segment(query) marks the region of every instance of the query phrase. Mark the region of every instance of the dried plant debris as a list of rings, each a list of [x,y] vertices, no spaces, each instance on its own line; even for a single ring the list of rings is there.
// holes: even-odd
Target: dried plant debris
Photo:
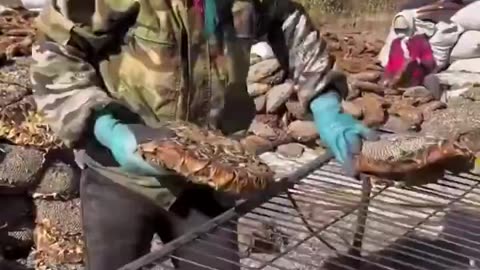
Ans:
[[[224,137],[218,132],[200,128],[190,123],[178,122],[168,123],[165,127],[175,132],[175,137],[156,140],[140,145],[138,150],[143,157],[152,164],[172,170],[178,173],[194,183],[212,186],[214,189],[237,194],[266,188],[269,182],[273,181],[274,172],[256,156],[245,148],[240,142]]]
[[[81,217],[80,206],[80,200],[76,199],[67,201],[60,201],[36,199],[35,204],[37,213],[36,220],[36,226],[34,235],[35,243],[35,261],[36,269],[47,269],[51,266],[67,264],[78,264],[83,262],[84,256],[84,243],[82,237]]]
[[[37,14],[36,12],[29,11],[23,8],[14,8],[16,9],[11,9],[0,14],[0,59],[9,60],[17,56],[31,55],[31,45],[33,44],[35,36],[35,30],[33,26],[33,21]]]
[[[326,40],[330,51],[333,56],[335,56],[337,63],[342,69],[349,73],[359,73],[363,71],[376,71],[380,68],[377,64],[377,56],[381,49],[384,43],[382,40],[370,38],[365,38],[364,35],[353,33],[342,33],[344,34],[327,32],[323,36]]]
[[[480,128],[480,102],[476,102],[465,100],[459,100],[447,103],[448,108],[436,112],[426,121],[422,125],[422,134],[438,136],[449,138],[454,138],[463,135]]]
[[[45,170],[40,178],[37,185],[32,190],[32,198],[70,199],[76,197],[79,193],[79,182],[80,174],[76,169],[69,165],[62,162],[57,161],[52,163]]]
[[[35,186],[39,175],[43,167],[45,160],[45,153],[34,149],[11,145],[4,144],[0,144],[0,193],[21,193],[34,186]]]
[[[417,135],[386,135],[377,141],[365,142],[363,146],[361,154],[356,159],[356,167],[360,172],[392,180],[405,181],[410,181],[421,180],[417,176],[421,174],[425,176],[427,174],[433,178],[438,176],[446,170],[457,171],[468,170],[473,165],[474,157],[473,153],[457,142],[436,137]]]
[[[31,201],[23,196],[2,195],[0,198],[0,204],[4,206],[0,210],[0,248],[2,252],[7,253],[10,251],[29,250],[33,243],[33,230],[34,226],[33,221],[33,211]]]
[[[0,138],[14,144],[24,146],[31,146],[43,149],[59,148],[63,147],[62,143],[53,133],[49,127],[44,121],[42,115],[37,112],[35,102],[31,96],[25,96],[22,100],[15,102],[0,109]]]

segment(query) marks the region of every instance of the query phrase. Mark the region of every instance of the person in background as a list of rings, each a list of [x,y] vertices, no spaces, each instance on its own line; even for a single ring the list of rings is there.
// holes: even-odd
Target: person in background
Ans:
[[[395,22],[395,30],[401,35],[392,41],[389,53],[388,61],[385,67],[382,80],[385,87],[409,87],[423,85],[431,91],[435,98],[439,99],[441,95],[441,90],[440,85],[437,79],[431,75],[436,73],[437,69],[436,61],[428,38],[425,34],[417,34],[413,35],[409,32],[410,28],[407,22],[402,20],[400,16]]]
[[[364,139],[375,139],[374,133],[349,115],[342,113],[340,103],[348,91],[345,76],[332,70],[333,64],[324,41],[301,5],[289,0],[102,0],[91,1],[70,0],[52,0],[43,9],[36,21],[38,36],[32,51],[34,62],[31,67],[31,77],[37,106],[56,135],[75,152],[77,162],[82,169],[80,194],[88,270],[114,270],[148,252],[153,233],[157,233],[165,243],[214,218],[233,204],[230,200],[222,200],[210,189],[190,185],[170,171],[153,168],[136,153],[137,145],[147,140],[170,136],[161,127],[166,120],[184,120],[206,127],[219,129],[227,136],[247,129],[255,113],[253,100],[247,95],[246,86],[251,44],[258,38],[266,36],[277,57],[295,84],[296,94],[305,112],[312,114],[320,136],[339,162],[351,171],[352,156],[358,152]],[[238,269],[238,254],[226,251],[237,248],[235,227],[232,223],[230,230],[216,230],[203,240],[176,250],[174,264],[179,269],[203,269],[200,265],[215,269]]]

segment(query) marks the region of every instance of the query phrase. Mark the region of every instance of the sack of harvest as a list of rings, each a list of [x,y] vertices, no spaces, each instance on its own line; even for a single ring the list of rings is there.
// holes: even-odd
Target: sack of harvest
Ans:
[[[141,156],[151,164],[171,170],[183,176],[189,181],[198,184],[207,185],[217,190],[237,194],[264,189],[274,180],[274,172],[253,153],[246,150],[240,142],[223,136],[220,132],[204,129],[190,123],[182,122],[171,122],[166,124],[164,128],[171,130],[175,135],[171,137],[154,140],[139,145],[138,150]]]

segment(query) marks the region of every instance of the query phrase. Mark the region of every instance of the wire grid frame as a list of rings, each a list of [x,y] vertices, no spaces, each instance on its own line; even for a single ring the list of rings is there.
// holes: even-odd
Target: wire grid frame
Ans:
[[[215,221],[181,241],[169,243],[164,255],[145,265],[129,266],[122,269],[175,269],[171,261],[179,261],[196,269],[225,269],[231,267],[216,268],[177,256],[175,251],[180,248],[204,259],[220,260],[239,269],[258,269],[303,270],[318,269],[375,270],[379,269],[426,270],[479,269],[480,262],[480,176],[472,173],[465,173],[454,175],[447,172],[444,177],[436,182],[420,186],[395,186],[375,185],[366,177],[362,181],[345,176],[337,163],[331,161],[290,187],[287,192],[281,192],[245,213],[237,211],[226,220]],[[299,168],[310,160],[281,160],[277,154],[267,153],[268,162],[281,176]],[[209,247],[220,249],[228,256],[220,258],[208,253]],[[226,239],[217,239],[223,235],[237,235]],[[227,260],[232,257],[240,260]]]

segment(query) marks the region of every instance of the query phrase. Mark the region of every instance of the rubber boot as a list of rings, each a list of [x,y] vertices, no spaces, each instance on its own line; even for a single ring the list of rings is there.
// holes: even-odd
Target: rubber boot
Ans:
[[[182,258],[179,260],[173,260],[176,269],[185,270],[215,269],[230,270],[240,270],[240,259],[238,251],[237,232],[236,234],[237,226],[236,220],[232,220],[225,224],[221,225],[221,228],[206,233],[196,240],[177,249],[173,254],[176,258]],[[220,198],[210,189],[197,186],[197,187],[185,190],[178,198],[169,210],[174,215],[171,220],[172,227],[170,236],[166,235],[163,238],[168,241],[184,234],[204,224],[233,206],[234,201],[228,198]]]
[[[149,252],[154,230],[153,222],[158,211],[155,205],[141,196],[115,183],[88,167],[82,173],[80,198],[81,196],[83,226],[86,249],[86,270],[115,270]]]

